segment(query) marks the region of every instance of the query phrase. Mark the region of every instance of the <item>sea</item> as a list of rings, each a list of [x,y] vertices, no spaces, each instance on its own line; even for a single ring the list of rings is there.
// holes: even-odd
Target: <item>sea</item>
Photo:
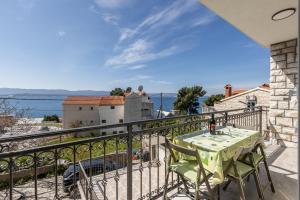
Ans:
[[[68,96],[64,95],[47,95],[26,94],[22,95],[9,95],[11,96],[4,95],[0,95],[0,100],[5,98],[8,103],[16,108],[20,110],[27,109],[28,117],[35,118],[40,118],[46,115],[57,115],[61,117],[63,113],[62,112],[62,106],[63,100]],[[173,108],[173,104],[176,98],[175,96],[163,96],[162,101],[163,110],[170,112]],[[154,94],[151,98],[154,104],[154,111],[159,110],[161,101],[160,96]],[[200,105],[207,97],[198,98]]]

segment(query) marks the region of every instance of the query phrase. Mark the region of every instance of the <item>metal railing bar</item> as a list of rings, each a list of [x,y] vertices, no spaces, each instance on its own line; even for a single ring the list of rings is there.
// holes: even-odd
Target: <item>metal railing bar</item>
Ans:
[[[48,146],[37,147],[30,149],[16,151],[6,152],[0,153],[0,158],[7,158],[21,155],[30,154],[36,152],[40,152],[50,150],[57,148],[61,148],[71,146],[89,143],[90,142],[98,142],[108,139],[119,137],[126,137],[127,135],[127,133],[121,133],[119,134],[111,135],[95,137],[96,138],[84,139],[79,141],[69,142],[64,143],[47,145]]]
[[[202,113],[190,115],[183,115],[166,118],[155,119],[143,120],[128,122],[120,124],[102,125],[98,125],[85,127],[66,129],[48,132],[43,132],[27,134],[21,135],[0,137],[0,143],[22,141],[35,138],[41,138],[53,136],[66,135],[73,133],[78,133],[78,132],[95,130],[102,129],[107,129],[121,127],[125,127],[129,125],[136,125],[146,123],[157,122],[173,120],[180,119],[186,119],[214,114],[219,114],[227,112],[243,111],[246,109],[230,109],[232,110],[227,110],[217,111],[206,113]],[[261,107],[256,107],[259,108]]]

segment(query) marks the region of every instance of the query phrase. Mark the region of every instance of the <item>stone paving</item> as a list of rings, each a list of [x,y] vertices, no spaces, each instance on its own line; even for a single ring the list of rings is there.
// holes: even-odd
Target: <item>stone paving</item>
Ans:
[[[296,200],[297,188],[297,179],[298,175],[297,164],[297,148],[295,147],[284,148],[276,145],[267,145],[266,151],[268,158],[269,166],[275,187],[276,193],[272,193],[269,187],[265,187],[264,195],[266,200]],[[154,191],[157,187],[157,176],[159,179],[159,187],[163,186],[164,182],[164,162],[159,168],[155,167],[151,168],[151,177],[149,174],[149,170],[146,162],[143,166],[142,180],[141,182],[141,174],[138,168],[140,166],[134,166],[133,177],[133,199],[140,199],[140,187],[142,182],[142,194],[146,197],[143,199],[149,199],[149,195],[147,196],[149,189],[149,177],[151,180],[151,190]],[[122,200],[126,200],[127,182],[126,169],[124,169],[119,171],[118,190],[118,199]],[[112,172],[107,175],[106,194],[108,200],[112,199],[116,199],[116,189],[115,172]],[[236,184],[232,182],[226,191],[221,190],[221,199],[230,200],[235,200],[239,199],[239,191]],[[251,177],[249,182],[246,182],[246,194],[247,200],[257,200],[258,197],[253,177]],[[99,199],[103,199],[103,193],[99,190],[103,190],[102,181],[104,177],[100,176],[94,178],[94,187],[97,192]],[[185,194],[179,193],[177,189],[174,189],[167,194],[171,199],[178,200],[190,199]],[[265,170],[261,166],[262,170],[260,171],[261,179],[265,186],[267,182]],[[159,169],[159,176],[158,176],[157,169]]]
[[[141,173],[139,164],[133,166],[133,173],[132,177],[133,185],[133,199],[140,199],[142,195],[142,199],[148,199],[151,191],[153,196],[158,191],[162,192],[165,180],[165,165],[162,160],[160,167],[153,165],[150,170],[148,166],[148,162],[142,164],[142,169],[142,173]],[[126,168],[125,168],[118,171],[119,175],[118,182],[116,182],[116,171],[106,174],[107,183],[106,186],[106,195],[108,200],[113,199],[117,199],[117,194],[119,200],[127,200],[127,175]],[[94,189],[100,199],[104,199],[103,175],[93,177],[94,183]],[[176,182],[177,178],[176,180],[175,174],[173,177],[173,181]],[[170,186],[171,182],[172,178],[170,178]]]

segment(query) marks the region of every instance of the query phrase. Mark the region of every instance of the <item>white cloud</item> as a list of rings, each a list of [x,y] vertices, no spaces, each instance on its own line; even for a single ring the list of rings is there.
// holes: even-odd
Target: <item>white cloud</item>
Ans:
[[[133,28],[128,28],[128,27],[120,29],[120,35],[118,43],[114,46],[114,51],[119,53],[118,54],[107,59],[104,66],[110,66],[117,68],[132,65],[139,65],[151,61],[163,58],[192,48],[194,44],[193,39],[188,38],[189,41],[182,41],[182,35],[192,35],[186,32],[186,28],[191,28],[202,25],[208,25],[215,19],[215,15],[205,12],[202,18],[195,20],[194,17],[185,21],[182,25],[178,25],[178,21],[182,19],[183,16],[194,11],[199,6],[197,0],[176,0],[164,7],[153,12],[147,16]]]
[[[163,26],[168,25],[172,23],[181,16],[192,9],[195,5],[196,1],[190,0],[185,1],[179,0],[178,1],[174,1],[171,5],[165,8],[164,9],[150,15],[137,26],[136,28],[132,29],[128,29],[128,28],[121,30],[120,42],[121,41],[131,38],[135,35],[139,34],[142,32],[147,32],[151,29],[157,28]]]
[[[64,37],[66,34],[66,32],[61,30],[62,31],[58,31],[56,35],[59,37]]]
[[[153,47],[151,43],[146,41],[142,39],[139,39],[133,43],[127,48],[123,49],[123,51],[118,55],[108,59],[104,65],[108,66],[129,65],[158,59],[172,55],[177,52],[177,48],[174,46],[167,48],[164,49],[157,52],[152,51]]]
[[[103,16],[102,17],[105,22],[110,24],[117,25],[118,25],[118,23],[119,17],[115,15],[109,13],[105,13],[101,15]]]
[[[114,82],[119,84],[122,83],[128,83],[135,82],[143,80],[147,80],[152,78],[152,76],[146,75],[137,75],[130,78],[127,78],[116,80]]]
[[[128,67],[128,69],[132,70],[136,70],[141,69],[147,67],[145,64],[140,64],[142,65],[136,65]]]
[[[206,15],[204,15],[200,17],[201,18],[195,20],[192,24],[192,27],[201,26],[210,24],[216,20],[217,19],[216,15],[210,14]]]
[[[114,8],[119,7],[128,1],[126,0],[95,0],[95,2],[99,7],[108,8]]]

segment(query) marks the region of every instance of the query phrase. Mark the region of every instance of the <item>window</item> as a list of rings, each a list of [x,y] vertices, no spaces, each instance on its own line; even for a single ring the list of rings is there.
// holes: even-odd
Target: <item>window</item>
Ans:
[[[124,131],[119,131],[119,133],[124,133]]]
[[[123,123],[123,119],[119,119],[119,123]]]
[[[94,107],[90,107],[90,110],[94,110]]]
[[[79,124],[82,125],[82,121],[79,121]]]
[[[117,134],[117,131],[113,131],[113,134]]]
[[[112,106],[109,108],[114,109],[115,109],[115,106]]]
[[[82,107],[79,107],[79,110],[82,110]]]
[[[102,123],[106,123],[106,120],[102,120]]]
[[[102,135],[105,136],[106,134],[106,132],[102,132]]]
[[[92,124],[95,122],[92,120],[89,122]]]

